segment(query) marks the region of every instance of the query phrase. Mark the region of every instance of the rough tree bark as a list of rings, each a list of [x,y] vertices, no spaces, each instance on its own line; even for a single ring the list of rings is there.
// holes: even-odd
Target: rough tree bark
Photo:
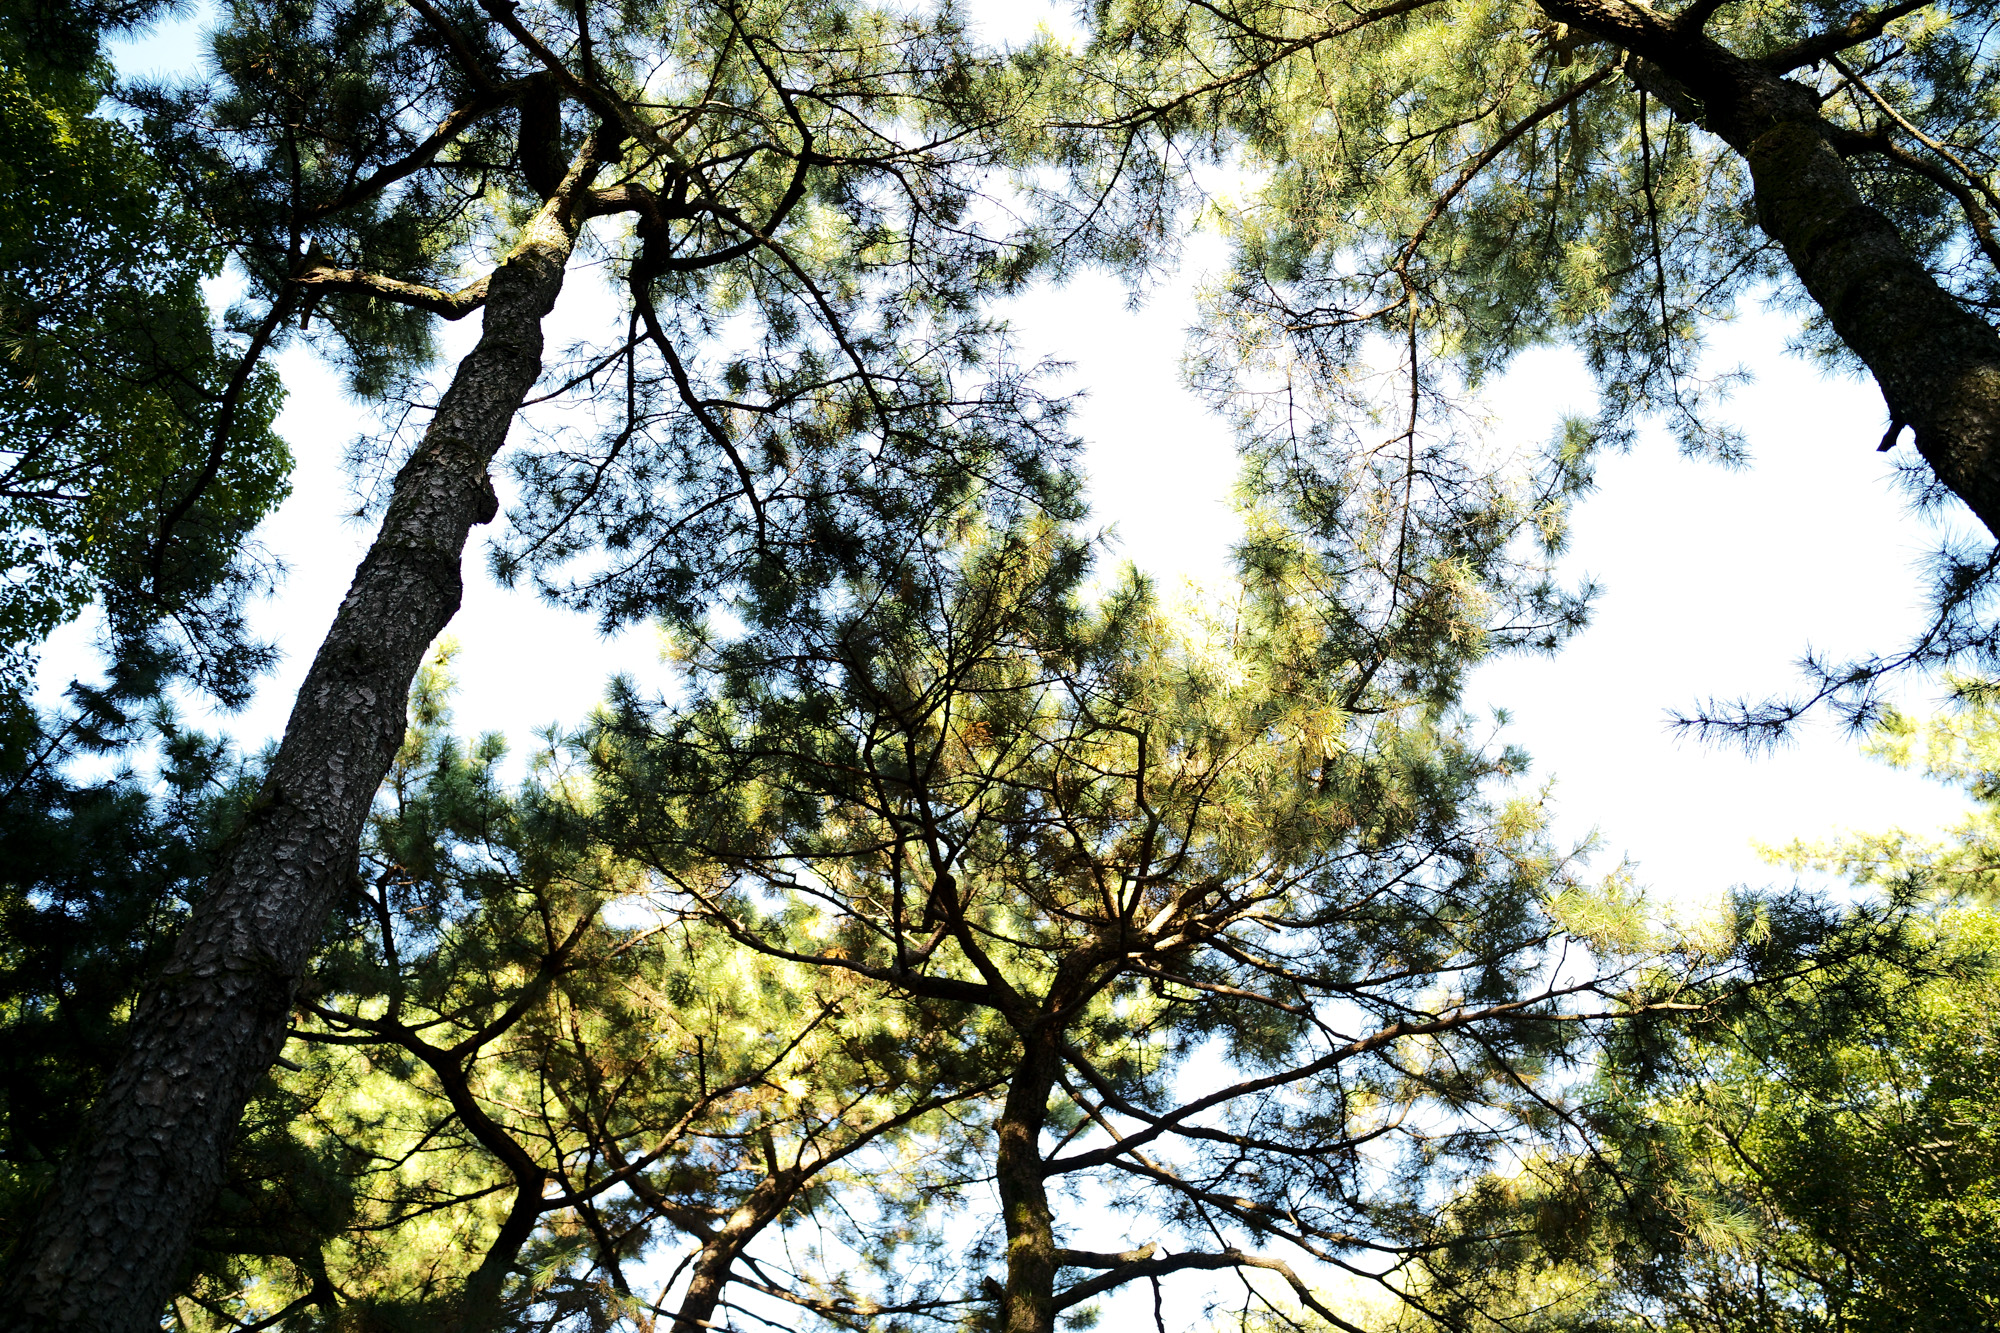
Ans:
[[[1822,118],[1815,93],[1784,73],[1855,44],[1858,38],[1842,33],[1767,60],[1744,59],[1701,32],[1700,21],[1714,6],[1695,6],[1687,23],[1624,0],[1541,0],[1540,8],[1551,17],[1637,56],[1699,100],[1700,122],[1742,156],[1751,171],[1759,224],[1783,247],[1798,277],[1844,343],[1871,369],[1895,423],[1911,427],[1917,448],[1940,481],[1963,500],[1993,534],[2000,538],[2000,332],[1959,304],[1919,262],[1888,217],[1862,200],[1839,144],[1849,133]]]
[[[14,1263],[0,1307],[12,1310],[11,1327],[43,1333],[154,1333],[193,1236],[219,1185],[238,1119],[255,1085],[283,1048],[296,991],[327,916],[354,875],[358,834],[405,729],[407,691],[426,649],[460,607],[462,553],[473,525],[491,520],[498,505],[486,470],[541,367],[542,321],[555,302],[581,220],[579,205],[609,146],[602,134],[591,143],[489,280],[480,340],[460,365],[417,449],[396,479],[386,514],[300,690],[276,758],[242,830],[180,936],[162,976],[144,993],[133,1019],[129,1046],[97,1106],[92,1138],[68,1161]]]
[[[1053,1333],[1056,1314],[1055,1284],[1059,1259],[1039,1142],[1060,1062],[1057,1025],[1052,1018],[1022,1034],[1026,1050],[1010,1084],[997,1129],[995,1176],[1007,1240],[1007,1276],[1002,1305],[1002,1326],[1006,1333]]]

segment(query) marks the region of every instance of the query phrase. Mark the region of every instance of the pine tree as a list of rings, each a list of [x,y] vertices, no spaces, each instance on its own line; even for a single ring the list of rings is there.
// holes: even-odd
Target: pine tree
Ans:
[[[0,1252],[12,1252],[58,1163],[81,1143],[78,1112],[97,1096],[122,1044],[122,1025],[144,980],[159,964],[246,799],[244,766],[220,743],[184,729],[165,702],[170,687],[191,685],[225,704],[241,702],[270,653],[246,637],[242,603],[268,573],[245,537],[287,492],[290,456],[270,428],[281,395],[254,336],[212,317],[201,284],[221,271],[225,246],[190,194],[176,188],[149,135],[118,112],[104,37],[143,29],[163,6],[26,1],[0,6],[0,636],[0,1024],[6,1035],[0,1095]],[[59,706],[37,710],[29,696],[38,642],[93,601],[104,613],[105,679],[73,684]]]
[[[1598,383],[1599,417],[1567,427],[1557,449],[1585,471],[1593,447],[1627,447],[1640,418],[1663,418],[1688,451],[1738,462],[1745,447],[1716,406],[1738,377],[1699,368],[1705,334],[1744,300],[1771,294],[1805,316],[1805,344],[1829,366],[1872,374],[1887,403],[1886,450],[1909,429],[1921,458],[1906,469],[1922,504],[1956,495],[1991,532],[2000,534],[2000,243],[1994,235],[1997,104],[1987,6],[1972,3],[1712,0],[1653,6],[1634,0],[1394,0],[1380,4],[1297,5],[1238,0],[1195,6],[1134,0],[1093,9],[1087,50],[1042,52],[1051,83],[1075,94],[1074,108],[1055,132],[1077,174],[1074,198],[1053,201],[1075,227],[1101,226],[1139,264],[1176,243],[1184,210],[1210,202],[1189,161],[1233,159],[1258,174],[1246,197],[1210,211],[1237,251],[1198,343],[1198,376],[1214,394],[1297,434],[1316,427],[1342,443],[1335,457],[1375,458],[1383,420],[1414,435],[1421,425],[1459,457],[1483,456],[1460,397],[1531,346],[1577,349]],[[1904,663],[1992,653],[1990,550],[1948,545],[1932,586],[1938,621],[1903,654],[1812,666],[1813,692],[1865,717],[1881,705],[1872,682]],[[1756,736],[1781,731],[1808,703],[1715,714]]]
[[[82,1128],[76,1110],[91,1103],[122,1048],[123,1024],[146,977],[158,966],[251,793],[251,776],[224,743],[184,728],[160,702],[161,683],[175,676],[174,664],[127,657],[101,687],[73,686],[68,715],[58,725],[41,718],[39,741],[27,755],[7,755],[0,774],[0,984],[0,1251],[16,1244],[59,1163],[78,1145]]]
[[[1984,683],[1960,681],[1965,697],[1988,697],[1925,724],[1892,714],[1869,747],[1890,762],[1962,784],[1978,803],[1965,821],[1939,838],[1892,830],[1773,850],[1773,861],[1846,878],[1862,894],[1846,904],[1803,891],[1736,895],[1709,929],[1712,956],[1734,956],[1710,982],[1683,986],[1677,1007],[1617,1031],[1576,1103],[1593,1128],[1590,1153],[1525,1152],[1524,1169],[1487,1182],[1417,1273],[1441,1319],[1410,1319],[1409,1328],[1521,1325],[1554,1329],[1790,1330],[1987,1329],[1997,1317],[1992,1276],[2000,1259],[2000,1141],[1996,1141],[1995,948],[2000,932],[1990,885],[1997,719]]]
[[[286,1326],[481,1329],[580,1319],[595,1327],[664,1314],[676,1330],[709,1327],[731,1282],[765,1283],[769,1270],[742,1267],[746,1252],[767,1230],[804,1224],[831,1190],[906,1201],[955,1170],[939,1131],[992,1086],[978,1034],[952,1016],[884,1005],[866,981],[819,976],[747,953],[697,919],[655,911],[648,876],[595,841],[576,774],[506,792],[496,783],[497,737],[466,746],[449,732],[447,651],[420,674],[407,736],[371,823],[355,906],[315,965],[288,1058],[254,1098],[217,1207],[196,1244],[197,1276],[176,1291],[176,1313],[186,1327],[228,1329],[275,1319]],[[685,1287],[647,1291],[636,1268],[687,1244]]]
[[[611,618],[697,615],[721,588],[782,605],[977,482],[1062,510],[1071,504],[1061,423],[1002,356],[975,308],[980,285],[1018,273],[1022,261],[973,226],[979,173],[1014,150],[992,133],[1017,93],[970,49],[952,19],[834,4],[694,4],[663,15],[606,7],[291,2],[234,6],[215,41],[219,85],[136,98],[175,173],[226,236],[264,314],[248,323],[267,337],[315,320],[367,392],[393,392],[429,349],[429,320],[479,314],[482,328],[394,479],[374,542],[313,664],[257,799],[131,1024],[131,1046],[98,1100],[93,1138],[67,1162],[39,1223],[17,1253],[5,1300],[32,1328],[150,1328],[215,1189],[240,1111],[283,1044],[300,979],[329,914],[349,891],[362,822],[402,739],[408,683],[459,602],[464,543],[498,508],[488,469],[543,368],[542,323],[594,218],[629,218],[633,232],[591,238],[615,253],[629,311],[626,333],[568,370],[554,390],[609,400],[597,447],[545,453],[522,462],[521,542],[503,551],[503,573],[535,572]],[[548,572],[599,550],[606,558],[573,579]]]
[[[1505,1154],[1511,1136],[1550,1114],[1545,1078],[1580,1051],[1584,1033],[1652,1003],[1622,977],[1646,939],[1637,903],[1618,879],[1592,886],[1545,840],[1536,800],[1493,791],[1524,757],[1483,747],[1455,705],[1457,674],[1485,651],[1506,580],[1460,582],[1456,617],[1432,613],[1369,635],[1361,564],[1348,587],[1305,547],[1267,533],[1238,608],[1211,620],[1171,617],[1133,577],[1093,609],[1080,596],[1086,552],[1057,528],[971,526],[959,544],[881,554],[877,570],[790,622],[689,643],[696,700],[674,708],[626,696],[593,743],[604,820],[614,842],[674,886],[689,911],[774,960],[865,978],[906,1002],[950,1004],[988,1015],[1006,1080],[986,1143],[998,1215],[974,1195],[956,1201],[980,1229],[958,1292],[882,1290],[876,1305],[984,1308],[974,1327],[1043,1333],[1119,1286],[1194,1271],[1270,1272],[1294,1304],[1350,1328],[1315,1288],[1313,1263],[1368,1273],[1421,1255],[1455,1174]],[[1087,1197],[1108,1199],[1150,1243],[1102,1245],[1064,1214]],[[1441,586],[1446,569],[1411,562],[1412,585]]]

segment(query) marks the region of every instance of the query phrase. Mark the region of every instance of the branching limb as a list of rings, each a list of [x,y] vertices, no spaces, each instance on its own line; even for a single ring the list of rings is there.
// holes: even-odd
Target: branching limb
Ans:
[[[1894,147],[1884,138],[1877,150],[1932,182],[1956,198],[1988,259],[2000,268],[2000,242],[1996,242],[1991,210],[2000,211],[2000,193],[1996,193],[1987,177],[1973,169],[1948,145],[1922,131],[1899,112],[1869,82],[1837,56],[1829,56],[1828,63],[1888,119],[1956,170],[1956,180],[1936,167]]]
[[[487,298],[490,275],[483,276],[459,291],[451,292],[352,269],[339,270],[322,265],[303,272],[291,279],[295,285],[313,293],[337,292],[367,295],[424,310],[454,322],[483,307]]]
[[[641,270],[635,270],[630,287],[635,307],[644,324],[648,336],[665,361],[680,398],[712,441],[728,460],[737,477],[742,495],[752,511],[758,548],[765,549],[768,539],[766,513],[753,476],[729,434],[709,410],[704,400],[696,391],[672,340],[667,334],[659,318],[649,290],[649,276]]]
[[[1158,1247],[1150,1243],[1138,1249],[1124,1252],[1096,1252],[1067,1249],[1058,1249],[1056,1257],[1057,1267],[1072,1267],[1110,1270],[1152,1259]]]
[[[464,34],[429,0],[408,0],[411,6],[431,27],[454,53],[462,70],[477,86],[490,91],[496,87],[497,81],[488,67],[477,56],[465,39]]]
[[[1766,69],[1781,74],[1827,59],[1849,48],[1880,37],[1895,20],[1929,7],[1935,0],[1900,0],[1878,10],[1866,10],[1849,19],[1846,23],[1805,38],[1791,46],[1769,54],[1756,62]]]
[[[1675,26],[1685,32],[1698,33],[1716,13],[1733,0],[1696,0],[1673,18]]]
[[[289,291],[278,297],[254,333],[236,365],[220,399],[211,429],[208,454],[196,479],[176,503],[162,516],[148,562],[148,582],[154,595],[158,597],[166,550],[174,530],[218,476],[248,386],[262,356],[295,306],[294,297]]]
[[[373,198],[389,186],[430,166],[443,151],[457,141],[471,126],[515,101],[529,86],[525,81],[508,85],[488,87],[477,97],[454,109],[441,119],[429,137],[409,154],[380,168],[365,178],[348,186],[337,195],[307,210],[302,218],[306,224]]]
[[[1283,1261],[1231,1249],[1218,1253],[1202,1252],[1165,1256],[1126,1265],[1056,1294],[1056,1309],[1066,1309],[1132,1281],[1185,1271],[1207,1271],[1248,1268],[1275,1272],[1285,1280],[1301,1303],[1345,1333],[1366,1333],[1363,1329],[1341,1318],[1325,1306],[1291,1267]]]
[[[1159,119],[1191,103],[1254,79],[1283,61],[1380,22],[1434,6],[1439,0],[1395,0],[1388,4],[1360,12],[1343,22],[1329,25],[1307,35],[1284,42],[1242,68],[1156,103],[1149,103],[1132,112],[1109,120],[1086,122],[1057,122],[1057,128],[1086,129],[1132,129]]]

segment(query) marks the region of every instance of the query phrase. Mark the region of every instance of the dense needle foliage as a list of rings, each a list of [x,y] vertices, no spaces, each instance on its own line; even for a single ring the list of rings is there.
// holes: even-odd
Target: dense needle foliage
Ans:
[[[128,660],[103,687],[72,689],[67,717],[43,734],[31,752],[0,767],[0,1031],[0,1236],[17,1238],[57,1162],[78,1143],[80,1107],[90,1105],[122,1043],[123,1027],[138,987],[159,962],[248,797],[242,766],[225,743],[186,728],[159,701],[162,672]]]
[[[1384,469],[1421,489],[1439,458],[1464,463],[1487,453],[1464,399],[1529,346],[1572,347],[1597,380],[1598,410],[1568,423],[1551,446],[1550,467],[1587,473],[1593,450],[1630,447],[1640,422],[1664,423],[1686,451],[1739,463],[1745,452],[1719,401],[1742,377],[1702,357],[1707,332],[1747,302],[1773,301],[1802,317],[1801,344],[1831,369],[1869,371],[1887,400],[1885,450],[1911,431],[1918,456],[1897,455],[1922,505],[1958,498],[1997,531],[2000,258],[1994,22],[1989,6],[1967,3],[1717,0],[1654,7],[1631,0],[1390,0],[1382,4],[1129,0],[1091,8],[1088,46],[1040,52],[1075,98],[1054,134],[1078,173],[1061,213],[1080,229],[1100,228],[1143,260],[1171,252],[1181,231],[1174,209],[1202,209],[1237,245],[1198,340],[1197,379],[1241,414],[1253,438],[1328,439],[1354,485]],[[1780,734],[1804,709],[1829,700],[1854,720],[1874,715],[1885,671],[1993,654],[1990,551],[1976,542],[1941,547],[1930,578],[1937,623],[1907,649],[1852,663],[1808,661],[1808,693],[1767,707],[1713,709],[1707,718],[1754,740]],[[1202,160],[1251,168],[1242,186],[1210,198]],[[1842,448],[1872,447],[1877,434],[1857,432]]]
[[[990,1084],[978,1032],[932,1006],[885,1007],[867,982],[813,977],[743,952],[698,921],[656,913],[643,871],[592,840],[576,782],[551,771],[512,794],[496,782],[497,737],[466,745],[448,731],[449,649],[420,679],[410,732],[370,829],[357,897],[316,968],[290,1061],[253,1103],[224,1194],[200,1244],[198,1274],[174,1307],[185,1326],[222,1330],[282,1315],[288,1328],[475,1328],[709,1318],[741,1254],[766,1228],[820,1222],[835,1188],[867,1192],[906,1230],[926,1211],[926,1192],[954,1189],[966,1175],[946,1130],[977,1113],[968,1103]],[[665,1253],[692,1261],[696,1291],[670,1294],[653,1268]],[[770,1275],[753,1267],[733,1276],[755,1286]]]
[[[1755,987],[1681,994],[1686,1009],[1626,1027],[1608,1044],[1579,1111],[1593,1125],[1591,1154],[1536,1156],[1521,1173],[1490,1180],[1457,1224],[1492,1232],[1496,1217],[1518,1218],[1522,1238],[1496,1243],[1468,1233],[1429,1262],[1422,1281],[1469,1326],[1722,1333],[1727,1330],[1991,1329],[2000,1315],[1992,1293],[2000,1259],[2000,1055],[1993,1032],[2000,987],[2000,922],[1989,883],[1997,728],[1988,685],[1961,680],[1961,693],[1981,701],[1924,724],[1892,713],[1871,746],[1879,756],[1964,786],[1979,804],[1961,825],[1938,838],[1893,830],[1773,851],[1772,859],[1850,879],[1862,895],[1845,905],[1805,893],[1735,899],[1727,933]]]
[[[13,751],[0,750],[0,1201],[15,1301],[39,1327],[343,1330],[813,1327],[1054,1333],[1149,1288],[1160,1328],[1990,1328],[1995,1267],[1991,807],[1944,844],[1880,837],[1794,854],[1883,890],[1857,905],[1745,894],[1719,925],[1666,931],[1627,881],[1553,844],[1523,756],[1461,706],[1467,675],[1498,652],[1558,650],[1590,599],[1549,574],[1593,453],[1662,415],[1691,451],[1739,457],[1698,361],[1704,328],[1759,293],[1803,310],[1811,347],[1876,375],[1921,492],[2000,517],[1990,19],[1977,6],[1422,0],[1353,5],[1114,3],[1088,9],[1085,41],[986,49],[951,7],[717,0],[674,5],[238,0],[219,14],[210,72],[185,86],[112,89],[96,43],[154,10],[15,5],[0,15],[0,323],[4,323],[0,648]],[[1092,262],[1144,279],[1204,219],[1236,243],[1189,364],[1239,430],[1245,534],[1237,584],[1207,607],[1166,606],[1136,571],[1095,583],[1065,412],[992,314],[992,299]],[[181,676],[235,699],[262,658],[242,635],[252,527],[285,490],[270,353],[301,337],[340,364],[367,408],[380,530],[272,755],[242,766],[159,703]],[[658,696],[629,682],[510,786],[501,743],[451,734],[448,640],[469,532],[502,516],[491,466],[512,479],[490,566],[612,626],[661,621],[679,672]],[[1499,459],[1465,423],[1465,397],[1530,345],[1576,346],[1598,377],[1602,408],[1531,459]],[[1939,630],[1904,658],[1820,670],[1820,695],[1867,719],[1884,670],[1988,651],[1982,552],[1943,564]],[[18,702],[36,641],[94,599],[113,628],[113,679],[51,722]],[[1929,733],[1929,765],[1992,804],[1994,720],[1976,707]],[[433,402],[438,321],[478,315],[480,334]],[[543,347],[564,284],[594,312],[570,346]],[[1199,199],[1201,161],[1249,169],[1234,205]],[[217,331],[203,289],[227,259],[242,302]],[[1797,714],[1787,705],[1724,720],[1770,733]]]

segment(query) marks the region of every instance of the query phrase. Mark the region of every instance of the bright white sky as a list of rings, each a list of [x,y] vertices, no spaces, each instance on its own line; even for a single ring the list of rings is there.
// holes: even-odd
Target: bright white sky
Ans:
[[[1606,870],[1625,854],[1661,899],[1705,898],[1733,883],[1778,881],[1749,844],[1821,837],[1841,828],[1938,827],[1964,808],[1958,794],[1862,759],[1844,739],[1821,727],[1792,749],[1758,758],[1672,739],[1665,713],[1703,698],[1785,691],[1796,683],[1789,664],[1809,645],[1839,653],[1895,646],[1918,621],[1916,560],[1936,539],[1904,513],[1875,447],[1885,422],[1873,385],[1824,379],[1784,352],[1788,322],[1755,312],[1715,337],[1715,364],[1751,366],[1757,381],[1734,404],[1755,460],[1742,472],[1682,460],[1657,433],[1600,467],[1600,492],[1582,505],[1567,566],[1606,585],[1595,624],[1558,658],[1501,661],[1478,673],[1472,702],[1511,710],[1510,736],[1535,755],[1538,775],[1554,777],[1559,829],[1571,838],[1599,830]],[[1218,587],[1238,525],[1227,504],[1235,467],[1226,431],[1179,382],[1178,365],[1199,274],[1224,260],[1220,246],[1197,240],[1184,272],[1131,313],[1118,283],[1093,277],[1032,295],[1013,310],[1022,352],[1073,362],[1069,383],[1088,393],[1075,425],[1088,443],[1089,486],[1098,522],[1114,527],[1123,553],[1173,588],[1186,579]],[[279,594],[257,610],[257,624],[284,647],[285,664],[230,728],[250,747],[274,735],[368,538],[340,460],[368,417],[310,357],[294,349],[280,360],[291,397],[278,425],[299,458],[295,492],[261,535],[292,569]],[[651,633],[640,629],[605,641],[587,621],[491,584],[477,551],[468,560],[467,601],[451,631],[460,639],[458,720],[465,731],[501,730],[525,750],[538,726],[579,721],[614,671],[664,680]],[[1560,414],[1591,409],[1590,387],[1574,357],[1544,352],[1524,357],[1489,398],[1502,442],[1543,440]],[[128,74],[189,71],[199,50],[189,21],[117,53]],[[1054,5],[984,5],[994,37],[1022,35]],[[79,669],[80,628],[50,646],[46,678]],[[587,321],[596,284],[579,274],[555,318]]]

